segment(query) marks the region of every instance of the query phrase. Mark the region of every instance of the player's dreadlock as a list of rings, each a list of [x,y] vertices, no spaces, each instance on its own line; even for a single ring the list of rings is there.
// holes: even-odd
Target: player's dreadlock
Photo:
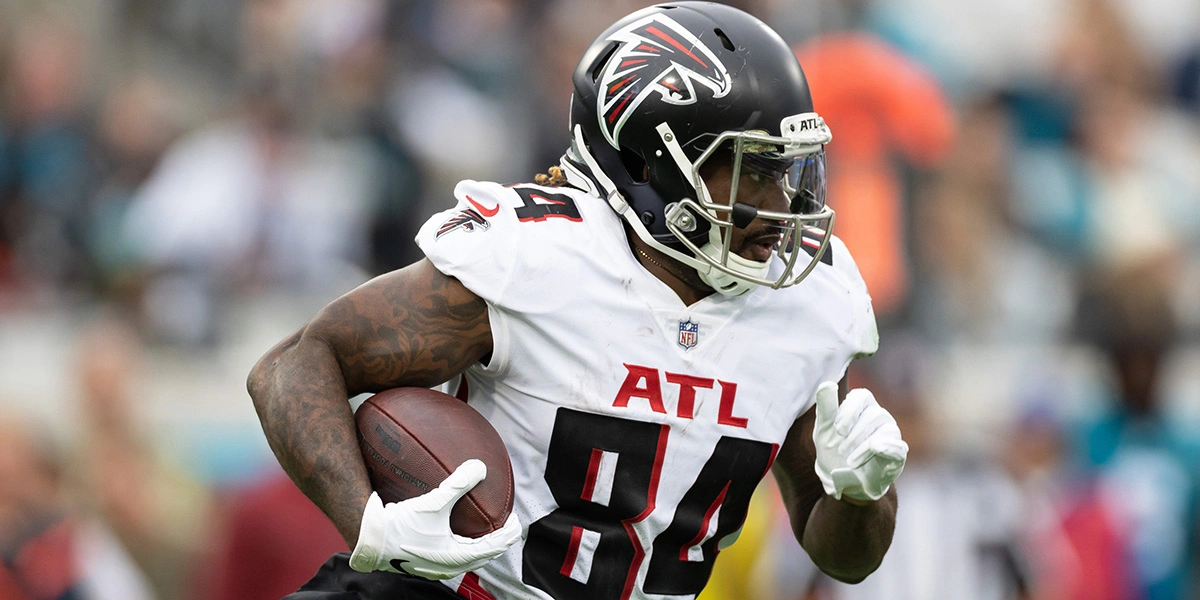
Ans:
[[[534,180],[536,184],[551,187],[560,187],[568,185],[568,181],[562,169],[558,166],[551,166],[547,169],[547,173],[540,173],[535,176]]]

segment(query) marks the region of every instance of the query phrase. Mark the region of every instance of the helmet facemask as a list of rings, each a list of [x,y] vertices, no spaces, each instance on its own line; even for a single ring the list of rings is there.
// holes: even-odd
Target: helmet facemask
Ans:
[[[688,173],[697,198],[684,198],[668,206],[666,213],[667,226],[690,256],[682,257],[680,252],[667,252],[696,268],[704,282],[725,295],[739,295],[759,285],[776,289],[797,284],[810,273],[827,249],[834,220],[834,212],[825,205],[825,159],[823,145],[832,139],[828,128],[816,113],[806,113],[785,119],[781,128],[785,136],[773,136],[761,131],[727,131],[713,138],[694,162],[689,161],[681,146],[665,124],[659,126],[658,131],[679,168]],[[779,234],[773,248],[784,264],[782,271],[771,274],[771,260],[753,260],[739,255],[731,245],[735,229],[747,229],[757,220],[766,221],[768,230]],[[773,180],[786,201],[787,211],[765,210],[737,200],[743,173],[754,179]],[[706,165],[719,160],[732,160],[730,190],[728,198],[713,198],[702,175]],[[695,231],[703,228],[697,217],[708,223],[706,239],[696,240]],[[647,240],[660,250],[666,251],[652,240]]]

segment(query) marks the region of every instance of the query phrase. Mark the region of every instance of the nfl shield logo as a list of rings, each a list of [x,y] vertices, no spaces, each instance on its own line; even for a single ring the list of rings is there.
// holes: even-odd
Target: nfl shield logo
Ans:
[[[678,344],[687,351],[693,348],[698,343],[698,324],[689,320],[679,322],[679,329]]]

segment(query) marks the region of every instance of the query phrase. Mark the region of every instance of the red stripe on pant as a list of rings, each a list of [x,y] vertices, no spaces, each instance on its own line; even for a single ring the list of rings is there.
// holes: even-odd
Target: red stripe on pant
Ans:
[[[571,538],[567,552],[559,573],[565,577],[570,577],[574,568],[582,538],[583,528],[573,525],[572,530]]]

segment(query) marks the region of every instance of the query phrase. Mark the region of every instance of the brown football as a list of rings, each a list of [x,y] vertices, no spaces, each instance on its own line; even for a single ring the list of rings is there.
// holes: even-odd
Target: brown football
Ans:
[[[451,529],[457,534],[469,537],[479,537],[503,526],[513,507],[514,497],[513,471],[506,448],[499,434],[481,414],[458,398],[426,388],[396,388],[373,395],[360,406],[355,415],[360,446],[374,489],[385,503],[396,502],[423,494],[435,488],[464,461],[473,458],[480,459],[487,467],[487,477],[457,502],[450,514]]]

